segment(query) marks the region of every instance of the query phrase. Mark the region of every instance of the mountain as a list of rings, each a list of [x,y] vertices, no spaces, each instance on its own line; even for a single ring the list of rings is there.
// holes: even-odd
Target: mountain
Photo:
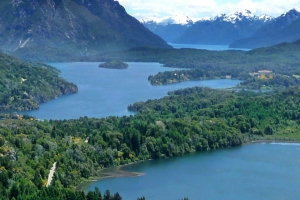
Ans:
[[[162,38],[166,41],[169,42],[173,42],[175,39],[179,37],[194,23],[193,20],[186,16],[175,15],[175,16],[165,18],[161,19],[151,19],[141,20],[141,23],[148,29]]]
[[[43,64],[38,64],[28,63],[20,60],[16,58],[0,52],[0,110],[27,110],[38,109],[40,103],[44,103],[61,95],[66,94],[76,93],[78,89],[76,85],[68,82],[58,76],[60,72],[56,69],[50,66]]]
[[[292,42],[300,38],[300,8],[295,8],[276,18],[270,23],[262,27],[255,32],[252,36],[248,38],[235,41],[229,47],[250,48],[254,48],[270,46],[284,42]]]
[[[14,54],[22,54],[22,52],[34,51],[35,46],[41,49],[32,53],[35,54],[41,53],[40,50],[46,49],[51,49],[59,54],[84,55],[89,55],[105,51],[133,48],[143,46],[163,48],[169,48],[169,46],[160,38],[144,27],[138,20],[127,14],[124,8],[117,1],[111,0],[38,0],[31,1],[26,0],[1,0],[0,7],[0,45],[2,51]]]
[[[208,44],[223,45],[227,45],[234,41],[242,38],[249,37],[260,28],[266,24],[270,23],[273,19],[272,17],[265,15],[260,16],[256,16],[249,11],[250,10],[246,10],[242,12],[236,12],[230,15],[223,14],[219,15],[212,19],[211,18],[203,19],[198,21],[192,25],[179,37],[173,41],[174,43],[197,44]]]

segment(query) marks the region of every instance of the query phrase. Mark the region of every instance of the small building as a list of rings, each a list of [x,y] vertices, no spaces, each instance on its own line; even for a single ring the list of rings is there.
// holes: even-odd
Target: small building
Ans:
[[[261,74],[266,74],[264,75],[269,74],[273,74],[273,72],[269,70],[259,70],[258,73]]]
[[[226,75],[226,79],[231,79],[233,77],[230,75]]]
[[[259,70],[258,73],[258,75],[259,73],[258,78],[263,79],[273,79],[274,77],[274,75],[272,71],[268,70]]]

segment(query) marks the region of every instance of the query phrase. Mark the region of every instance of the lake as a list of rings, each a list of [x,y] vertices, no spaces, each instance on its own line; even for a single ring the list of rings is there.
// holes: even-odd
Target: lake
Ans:
[[[300,183],[300,144],[266,143],[261,144],[257,143],[235,148],[229,148],[220,150],[196,153],[176,158],[148,161],[124,167],[123,170],[144,173],[144,176],[105,179],[90,185],[87,191],[93,189],[96,185],[103,192],[107,189],[114,193],[119,192],[124,200],[134,200],[138,197],[145,196],[147,200],[177,200],[187,197],[191,200],[206,199],[214,200],[215,199],[245,200],[260,199],[299,199],[300,193],[299,187]]]
[[[197,86],[205,86],[215,88],[229,88],[237,85],[241,81],[237,80],[217,80],[191,81],[168,85],[160,86],[152,86],[148,81],[148,76],[153,75],[165,71],[172,71],[176,69],[172,68],[167,68],[158,63],[129,63],[129,68],[122,70],[98,68],[99,63],[93,62],[83,62],[79,63],[51,63],[49,64],[61,70],[61,76],[67,80],[74,83],[78,86],[79,92],[76,94],[60,96],[59,98],[40,105],[40,109],[23,113],[41,119],[76,119],[84,116],[101,118],[101,117],[130,115],[134,113],[127,111],[127,105],[140,101],[145,101],[149,99],[157,99],[166,96],[168,91],[172,91],[178,89]]]
[[[201,49],[215,51],[220,51],[231,50],[235,50],[248,51],[252,49],[233,48],[229,48],[229,45],[209,45],[193,44],[179,44],[167,43],[170,45],[174,48],[178,49],[182,48],[186,48]]]

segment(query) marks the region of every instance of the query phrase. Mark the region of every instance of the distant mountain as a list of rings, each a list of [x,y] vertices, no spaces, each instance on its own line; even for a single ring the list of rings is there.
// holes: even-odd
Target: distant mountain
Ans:
[[[248,48],[254,48],[270,46],[284,42],[291,42],[295,41],[300,38],[300,8],[295,8],[280,16],[276,18],[270,23],[262,27],[255,32],[252,36],[248,38],[235,41],[229,47]]]
[[[169,46],[160,38],[144,27],[139,21],[127,14],[125,10],[117,1],[111,0],[37,0],[30,1],[28,0],[1,0],[0,5],[0,44],[1,50],[9,53],[16,54],[22,57],[22,52],[27,52],[26,49],[34,51],[36,45],[40,49],[55,49],[51,52],[60,52],[63,54],[88,55],[110,50],[125,49],[143,46],[163,48],[169,48]],[[38,51],[32,53],[35,55],[39,53]]]
[[[183,16],[177,15],[175,16],[162,19],[151,19],[141,20],[141,23],[147,28],[151,31],[159,36],[168,42],[172,42],[179,37],[194,23],[193,20],[186,16]]]
[[[230,15],[223,14],[219,15],[214,18],[209,18],[203,19],[198,21],[192,25],[179,37],[173,41],[174,43],[199,44],[218,44],[227,45],[234,41],[242,38],[249,37],[254,33],[260,28],[265,25],[271,22],[273,19],[272,17],[265,15],[260,16],[256,16],[249,11],[250,10],[246,10],[242,12],[236,12]]]

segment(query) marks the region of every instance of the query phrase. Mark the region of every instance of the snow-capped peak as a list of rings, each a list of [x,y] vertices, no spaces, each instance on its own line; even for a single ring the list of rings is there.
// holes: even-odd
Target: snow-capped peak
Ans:
[[[180,15],[176,15],[174,16],[161,19],[162,20],[158,23],[162,25],[175,24],[186,25],[192,23],[193,23],[193,19],[192,21],[188,16]]]
[[[214,20],[210,17],[203,17],[203,18],[196,20],[199,21],[203,22],[208,21],[212,21]]]
[[[235,12],[232,14],[226,15],[228,14],[221,14],[217,16],[212,20],[214,21],[219,20],[229,22],[234,24],[239,21],[246,20],[244,19],[251,20],[258,20],[266,22],[270,21],[274,18],[272,17],[267,15],[263,15],[259,16],[259,17],[253,14],[248,10],[242,10],[244,11],[239,11]]]
[[[256,16],[254,15],[248,10],[243,10],[245,11],[238,11],[233,14],[229,15],[225,15],[224,17],[224,21],[226,21],[234,23],[237,21],[240,21],[244,19],[244,18],[251,19],[249,18],[253,18]]]
[[[298,12],[300,12],[300,7],[295,8],[293,9],[296,10]]]
[[[171,24],[175,24],[186,25],[194,23],[192,22],[194,21],[187,16],[181,15],[175,15],[173,16],[161,18],[145,19],[139,20],[143,23],[154,23],[165,26]]]
[[[273,17],[266,15],[261,15],[260,17],[259,15],[259,20],[266,22],[268,22],[274,19]]]
[[[292,14],[293,15],[296,13],[294,12],[300,13],[300,7],[296,7],[298,8],[294,8],[285,13],[284,13],[279,17],[283,18],[281,17],[287,17],[285,16]]]

